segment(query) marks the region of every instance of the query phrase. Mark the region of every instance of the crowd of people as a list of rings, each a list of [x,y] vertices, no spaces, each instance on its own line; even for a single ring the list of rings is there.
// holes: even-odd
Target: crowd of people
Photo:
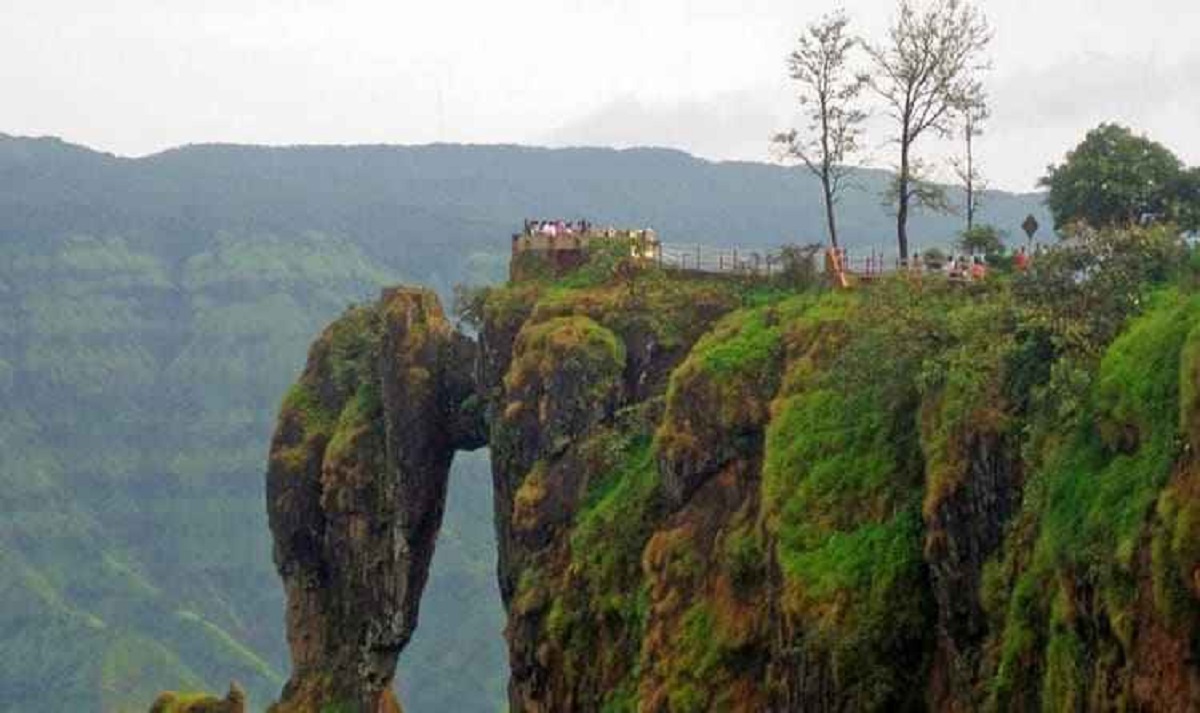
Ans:
[[[924,270],[933,271],[941,270],[950,280],[980,281],[987,277],[987,265],[982,256],[969,256],[963,255],[951,256],[941,264],[932,263],[924,266],[919,255],[912,259],[911,269],[919,272]]]
[[[914,257],[910,266],[914,271],[933,271],[940,270],[949,278],[953,280],[980,281],[986,279],[988,272],[987,260],[982,256],[952,255],[939,264],[935,263],[923,264],[920,255]],[[1013,255],[1013,268],[1018,271],[1023,272],[1029,268],[1031,257],[1023,245]]]
[[[900,270],[913,274],[943,274],[950,280],[972,282],[986,280],[990,268],[986,258],[978,255],[953,254],[946,256],[935,250],[924,256],[917,254],[898,266]],[[873,253],[870,257],[855,261],[849,260],[843,247],[827,250],[826,270],[838,273],[849,273],[869,278],[886,272],[884,257]],[[1023,245],[1012,256],[1012,267],[1020,273],[1029,269],[1032,257]]]
[[[580,236],[614,238],[629,238],[651,244],[657,244],[657,233],[652,229],[619,229],[612,227],[599,228],[589,221],[583,219],[576,221],[550,220],[525,220],[523,237],[535,237],[539,236],[553,238]],[[519,236],[514,236],[514,240]]]
[[[593,227],[591,223],[585,220],[572,221],[554,220],[526,220],[524,226],[526,235],[541,235],[553,237],[564,235],[572,235],[589,233]]]

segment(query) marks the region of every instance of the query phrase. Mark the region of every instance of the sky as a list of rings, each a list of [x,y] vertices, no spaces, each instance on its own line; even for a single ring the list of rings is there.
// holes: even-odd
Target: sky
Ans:
[[[0,133],[55,136],[121,155],[139,156],[187,143],[327,144],[436,142],[675,147],[710,159],[770,161],[769,136],[800,122],[784,60],[805,25],[831,10],[844,6],[859,33],[881,39],[896,10],[893,0],[725,0],[323,0],[0,0]],[[987,86],[994,115],[977,150],[991,186],[1031,191],[1040,175],[1100,121],[1120,121],[1167,145],[1188,163],[1200,165],[1200,42],[1200,1],[1181,0],[983,0],[978,3],[995,30]],[[885,121],[873,120],[866,162],[883,168],[893,164]],[[958,147],[930,139],[917,149],[935,161]]]

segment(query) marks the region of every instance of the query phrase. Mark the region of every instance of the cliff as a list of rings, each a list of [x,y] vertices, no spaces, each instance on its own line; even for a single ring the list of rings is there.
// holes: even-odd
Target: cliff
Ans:
[[[481,414],[471,410],[473,343],[451,329],[432,291],[402,288],[386,290],[377,304],[352,309],[325,331],[311,349],[305,372],[284,401],[272,445],[267,481],[268,514],[275,545],[275,561],[286,590],[288,638],[294,670],[274,711],[315,711],[339,705],[351,710],[385,711],[398,709],[389,692],[397,657],[413,633],[444,506],[449,467],[455,450],[479,448],[483,443]]]
[[[508,612],[511,708],[518,711],[907,710],[1147,709],[1193,711],[1200,703],[1200,466],[1200,297],[1175,281],[1147,280],[1128,295],[1106,288],[1079,310],[1071,280],[1051,302],[1023,275],[973,287],[891,280],[854,293],[826,293],[763,283],[586,267],[568,278],[489,289],[468,306],[480,329],[474,342],[454,333],[428,291],[389,290],[377,305],[350,311],[316,341],[305,373],[284,404],[271,452],[268,498],[278,566],[286,587],[293,672],[277,711],[316,711],[335,701],[363,711],[391,710],[389,690],[397,655],[412,633],[443,503],[447,465],[454,450],[491,445],[500,590]]]

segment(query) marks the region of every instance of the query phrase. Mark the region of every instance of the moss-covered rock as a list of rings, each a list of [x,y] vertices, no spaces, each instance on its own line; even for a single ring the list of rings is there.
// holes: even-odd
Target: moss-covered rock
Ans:
[[[150,713],[246,713],[247,709],[246,697],[245,693],[238,684],[232,683],[224,700],[205,694],[168,692],[159,696],[150,708]]]
[[[1200,618],[1200,472],[1196,464],[1200,298],[1175,289],[1160,290],[1111,344],[1080,346],[1066,317],[1023,302],[1004,279],[967,288],[895,277],[847,294],[788,294],[735,281],[681,278],[650,269],[606,277],[587,270],[489,290],[473,308],[481,316],[477,369],[471,346],[452,334],[427,296],[401,291],[333,326],[313,349],[309,368],[283,404],[269,479],[278,557],[293,606],[295,672],[279,711],[308,711],[314,703],[392,706],[383,689],[412,624],[441,504],[449,452],[487,442],[492,446],[500,590],[507,609],[511,708],[532,711],[868,710],[1189,709],[1200,701],[1195,656]]]
[[[377,304],[353,308],[324,332],[311,349],[307,368],[282,405],[267,476],[268,513],[275,542],[275,558],[288,598],[287,620],[293,670],[276,712],[314,713],[335,704],[350,710],[373,711],[395,705],[389,690],[398,654],[412,635],[444,506],[448,472],[454,451],[484,445],[482,409],[475,407],[474,345],[452,329],[432,291],[401,288],[385,290]]]

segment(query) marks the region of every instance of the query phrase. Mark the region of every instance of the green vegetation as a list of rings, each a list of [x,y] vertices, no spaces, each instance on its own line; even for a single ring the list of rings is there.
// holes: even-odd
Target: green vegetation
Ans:
[[[1127,127],[1106,123],[1089,132],[1083,141],[1067,155],[1063,164],[1052,166],[1040,183],[1049,189],[1048,202],[1058,228],[1064,228],[1075,222],[1083,222],[1097,228],[1136,225],[1145,218],[1184,223],[1185,227],[1195,227],[1198,205],[1194,184],[1196,173],[1185,171],[1179,159],[1163,145],[1135,134]]]
[[[1071,424],[1030,481],[1020,522],[1033,524],[1032,559],[1014,580],[1004,615],[1001,652],[992,686],[992,702],[998,709],[1009,706],[1015,695],[1028,695],[1028,687],[1042,690],[1048,706],[1058,707],[1104,695],[1103,691],[1089,691],[1094,675],[1086,662],[1132,648],[1132,610],[1137,573],[1135,554],[1180,452],[1180,413],[1181,353],[1200,316],[1200,298],[1169,290],[1157,294],[1148,310],[1106,350],[1085,399],[1080,417]],[[1093,642],[1087,651],[1073,622],[1079,607],[1097,608],[1112,626],[1112,639]],[[1094,593],[1066,587],[1068,582],[1088,582]],[[1045,660],[1044,674],[1036,681],[1036,661]],[[1169,499],[1158,506],[1171,511]],[[1045,608],[1048,594],[1053,594],[1051,607]]]
[[[549,588],[550,604],[545,620],[546,635],[564,649],[567,680],[582,683],[582,675],[606,675],[624,671],[623,684],[606,693],[603,705],[612,710],[632,710],[639,666],[641,640],[647,614],[647,592],[642,588],[641,557],[659,510],[659,478],[649,437],[635,428],[595,434],[586,448],[601,459],[570,533],[570,586]],[[608,638],[608,646],[598,647],[600,637]],[[605,652],[607,659],[596,661],[597,652]]]
[[[56,226],[19,233],[15,214],[4,212],[0,258],[0,387],[6,407],[0,415],[0,477],[5,525],[0,535],[0,659],[0,711],[95,710],[144,713],[161,690],[223,690],[233,678],[245,684],[256,708],[277,697],[287,671],[282,594],[274,569],[262,498],[265,451],[279,409],[302,412],[306,429],[332,435],[340,417],[303,385],[286,394],[315,335],[350,304],[373,298],[382,286],[400,280],[400,272],[364,249],[364,242],[321,233],[213,232],[173,246],[159,229],[67,236]],[[405,691],[418,713],[453,700],[459,709],[490,708],[503,694],[504,658],[499,605],[495,598],[493,530],[486,464],[456,469],[448,517],[432,578],[443,591],[471,591],[483,604],[466,617],[444,597],[427,599],[409,670],[420,679]],[[468,672],[452,683],[424,673],[424,663]],[[339,358],[350,364],[356,345],[339,343]]]
[[[682,364],[672,373],[666,397],[666,411],[656,435],[658,452],[666,464],[682,472],[719,467],[739,453],[745,453],[756,448],[758,435],[769,418],[770,401],[778,387],[784,350],[784,326],[805,310],[812,300],[801,296],[781,301],[776,299],[758,307],[747,308],[727,315],[711,331],[698,341]]]
[[[558,317],[526,327],[518,337],[518,358],[514,366],[514,374],[533,376],[548,380],[554,376],[568,358],[578,360],[584,370],[589,364],[603,371],[597,374],[589,372],[583,375],[613,378],[625,361],[625,346],[613,333],[587,316]],[[516,388],[520,384],[514,383],[509,388]]]
[[[1003,236],[994,226],[986,225],[977,225],[963,232],[958,241],[957,247],[966,253],[975,255],[996,256],[1002,254],[1005,250]]]
[[[721,664],[725,651],[715,627],[712,614],[705,603],[697,602],[684,615],[674,651],[678,657],[673,663],[674,680],[668,680],[670,710],[682,713],[699,713],[712,709],[710,678]]]
[[[622,609],[630,603],[626,598],[628,582],[640,579],[640,558],[649,532],[646,525],[652,520],[659,484],[651,443],[648,438],[641,436],[630,439],[622,449],[626,454],[612,472],[604,473],[588,492],[587,503],[576,515],[571,546],[573,556],[593,596],[589,598],[602,610],[618,611],[632,622],[638,614],[637,609]]]
[[[777,539],[778,558],[784,577],[783,610],[807,635],[797,644],[839,673],[838,688],[861,709],[902,704],[911,694],[922,663],[912,658],[931,627],[922,591],[921,524],[919,513],[921,470],[915,449],[914,388],[912,377],[919,362],[909,361],[905,349],[887,350],[895,363],[878,370],[872,361],[855,358],[877,352],[876,339],[895,336],[897,343],[912,335],[898,322],[877,323],[871,306],[847,305],[844,298],[830,297],[790,325],[789,341],[800,349],[791,358],[766,436],[762,491],[769,533]]]

